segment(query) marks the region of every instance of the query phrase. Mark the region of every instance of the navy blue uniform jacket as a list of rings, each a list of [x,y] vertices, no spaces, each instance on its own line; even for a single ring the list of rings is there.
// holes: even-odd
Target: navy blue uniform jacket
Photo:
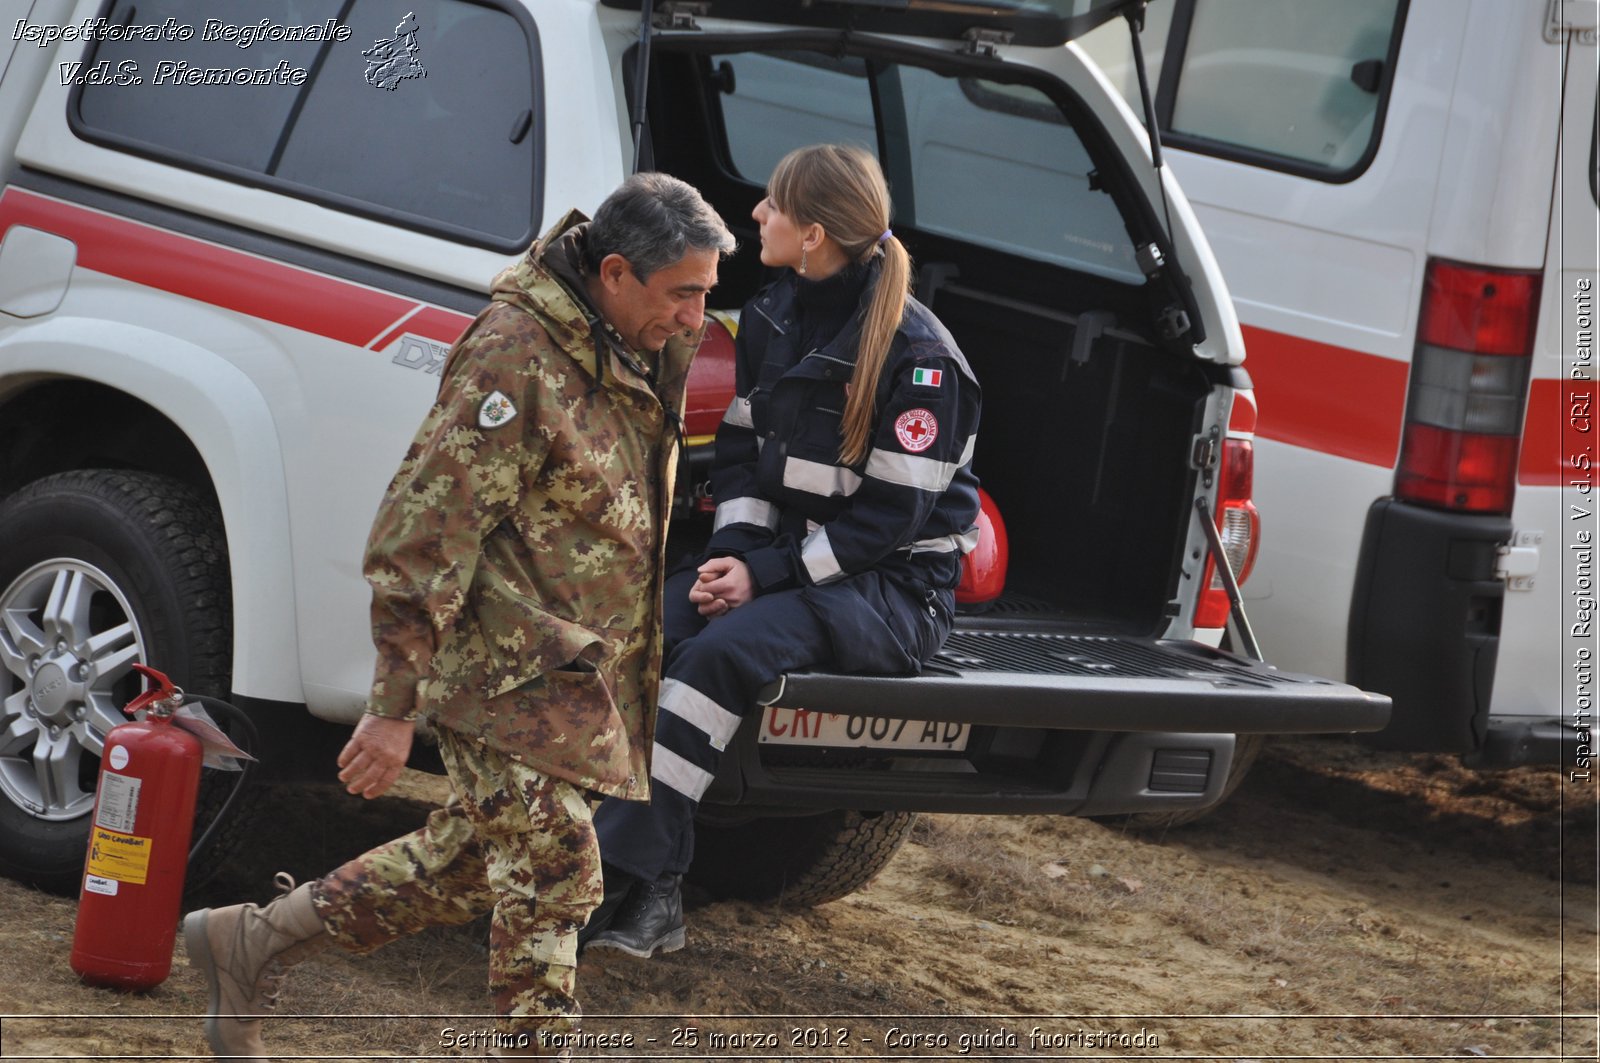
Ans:
[[[830,583],[873,569],[911,590],[952,591],[960,579],[960,561],[977,543],[978,483],[971,466],[981,403],[977,381],[949,333],[927,308],[909,298],[876,390],[874,422],[865,459],[849,466],[840,462],[841,419],[856,358],[861,312],[828,344],[813,350],[798,349],[796,321],[797,276],[788,272],[744,306],[736,342],[736,394],[717,432],[711,481],[717,516],[708,554],[742,556],[760,593]],[[878,274],[876,259],[860,304],[865,308]]]

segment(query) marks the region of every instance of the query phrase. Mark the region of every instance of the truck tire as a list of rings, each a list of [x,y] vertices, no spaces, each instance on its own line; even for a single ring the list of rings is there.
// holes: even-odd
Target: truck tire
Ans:
[[[1235,792],[1256,760],[1265,742],[1265,734],[1239,734],[1236,738],[1233,758],[1218,802],[1210,807],[1173,812],[1153,812],[1135,813],[1122,816],[1104,817],[1102,821],[1112,823],[1136,832],[1155,832],[1191,824],[1211,814]]]
[[[84,470],[53,475],[28,485],[0,503],[0,873],[50,890],[75,891],[79,885],[105,733],[126,718],[120,709],[143,687],[133,662],[159,668],[187,691],[225,698],[228,692],[231,649],[231,597],[224,533],[214,501],[179,480],[143,472]]]
[[[874,812],[832,811],[812,816],[759,818],[734,825],[697,823],[694,861],[687,878],[717,897],[781,903],[789,906],[810,907],[847,896],[872,880],[887,864],[908,835],[917,817],[911,812]]]

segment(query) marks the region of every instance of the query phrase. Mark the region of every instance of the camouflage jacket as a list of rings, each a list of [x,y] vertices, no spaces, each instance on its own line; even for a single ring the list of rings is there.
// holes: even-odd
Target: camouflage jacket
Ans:
[[[427,717],[437,725],[478,739],[537,770],[601,793],[646,798],[661,653],[661,571],[687,372],[699,335],[676,336],[659,355],[619,354],[620,339],[597,335],[591,309],[548,268],[581,234],[582,215],[574,210],[493,283],[493,300],[456,342],[444,367],[439,394],[382,501],[369,541],[364,571],[373,591],[373,632],[379,655],[369,711],[395,718]],[[654,385],[640,370],[654,361]]]

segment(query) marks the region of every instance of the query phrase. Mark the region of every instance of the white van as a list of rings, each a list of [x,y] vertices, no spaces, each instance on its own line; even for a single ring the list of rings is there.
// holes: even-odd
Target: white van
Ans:
[[[1150,5],[1143,41],[1166,158],[1179,177],[1228,281],[1241,323],[1257,402],[1255,498],[1266,524],[1253,576],[1243,590],[1269,658],[1392,694],[1395,714],[1378,741],[1392,748],[1458,752],[1481,766],[1557,760],[1586,771],[1592,707],[1594,480],[1594,301],[1596,270],[1596,0],[1180,0]],[[1107,26],[1078,41],[1137,109],[1139,95],[1127,32]]]

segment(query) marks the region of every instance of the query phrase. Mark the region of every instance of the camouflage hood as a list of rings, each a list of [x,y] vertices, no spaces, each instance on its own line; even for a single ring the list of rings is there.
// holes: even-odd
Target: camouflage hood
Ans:
[[[593,377],[604,371],[595,358],[597,333],[614,349],[632,354],[613,329],[602,321],[586,290],[583,261],[584,243],[590,219],[574,208],[555,223],[518,262],[499,273],[491,285],[491,297],[522,309],[536,317],[555,343],[573,353],[578,361]],[[576,353],[588,348],[587,359]]]

